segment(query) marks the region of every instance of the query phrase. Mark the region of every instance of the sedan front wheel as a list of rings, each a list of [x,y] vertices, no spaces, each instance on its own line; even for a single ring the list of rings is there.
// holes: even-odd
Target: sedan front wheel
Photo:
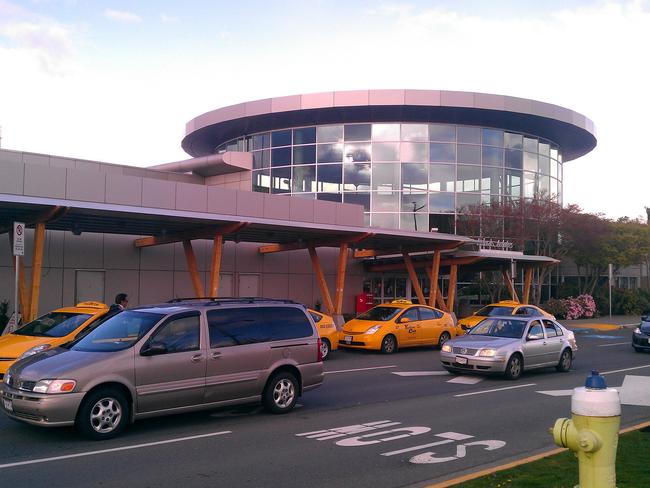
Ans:
[[[509,380],[514,380],[518,379],[521,375],[523,368],[523,362],[521,356],[518,354],[513,354],[508,361],[504,375]]]

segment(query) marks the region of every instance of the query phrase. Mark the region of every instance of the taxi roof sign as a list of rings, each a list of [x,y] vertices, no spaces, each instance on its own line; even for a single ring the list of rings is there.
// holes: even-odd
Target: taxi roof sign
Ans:
[[[76,307],[81,308],[93,308],[104,309],[109,307],[105,304],[101,302],[95,301],[83,301],[85,302],[80,302],[76,304]]]

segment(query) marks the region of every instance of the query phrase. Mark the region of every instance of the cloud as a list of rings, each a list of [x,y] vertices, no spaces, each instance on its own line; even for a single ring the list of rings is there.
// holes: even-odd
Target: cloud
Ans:
[[[104,15],[107,19],[123,23],[138,23],[142,22],[142,18],[138,15],[132,12],[115,10],[111,9],[107,9],[104,11]]]
[[[180,22],[180,19],[177,17],[171,16],[164,13],[160,13],[160,21],[164,24],[174,24]]]

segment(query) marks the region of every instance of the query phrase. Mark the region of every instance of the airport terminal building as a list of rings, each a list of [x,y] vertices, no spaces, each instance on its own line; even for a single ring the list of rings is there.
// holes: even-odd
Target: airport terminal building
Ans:
[[[537,258],[505,250],[484,249],[475,239],[508,242],[508,216],[470,236],[462,236],[462,220],[482,207],[522,199],[550,198],[562,203],[564,164],[591,151],[597,145],[594,124],[583,115],[555,105],[514,97],[464,92],[417,90],[367,90],[307,94],[253,101],[210,111],[188,122],[182,144],[190,159],[143,168],[0,149],[0,233],[0,240],[8,241],[11,221],[22,220],[33,230],[34,257],[28,243],[23,286],[26,298],[40,286],[35,306],[43,311],[84,299],[110,300],[118,292],[130,293],[132,305],[192,295],[261,296],[292,299],[339,313],[353,313],[358,295],[372,292],[374,303],[398,298],[435,300],[440,289],[442,304],[452,305],[458,265],[473,266],[475,270],[500,268],[524,284],[524,270],[541,263]],[[0,244],[0,300],[13,298],[13,266],[9,243]],[[28,278],[35,266],[41,277]],[[375,266],[385,257],[387,267]]]

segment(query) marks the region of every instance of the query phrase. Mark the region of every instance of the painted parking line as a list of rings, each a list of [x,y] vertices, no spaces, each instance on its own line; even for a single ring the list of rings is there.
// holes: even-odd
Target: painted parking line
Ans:
[[[621,369],[609,371],[599,373],[602,375],[604,375],[622,372],[635,370],[647,368],[650,368],[650,364],[646,365]]]
[[[445,371],[413,371],[411,372],[390,372],[392,374],[403,377],[412,377],[433,376],[448,376],[452,373]]]
[[[389,365],[387,366],[369,367],[365,368],[349,369],[345,370],[325,371],[324,374],[331,374],[344,373],[361,371],[376,370],[381,369],[394,368],[398,366],[396,365]]]
[[[100,450],[84,452],[74,454],[35,459],[13,463],[1,464],[0,469],[36,464],[90,456],[115,452],[131,450],[168,444],[182,442],[228,434],[232,433],[232,431],[222,431],[192,436],[184,437],[154,442]]]
[[[484,380],[485,378],[484,377],[472,376],[459,376],[447,381],[447,383],[460,384],[473,385],[478,383]]]
[[[608,344],[600,344],[596,346],[598,347],[608,347],[624,345],[630,345],[630,341],[625,342],[616,343]]]
[[[513,386],[493,389],[467,393],[459,394],[453,396],[455,397],[462,397],[475,395],[495,392],[508,390],[527,387],[533,386],[537,385],[534,382],[529,384],[517,385]]]

